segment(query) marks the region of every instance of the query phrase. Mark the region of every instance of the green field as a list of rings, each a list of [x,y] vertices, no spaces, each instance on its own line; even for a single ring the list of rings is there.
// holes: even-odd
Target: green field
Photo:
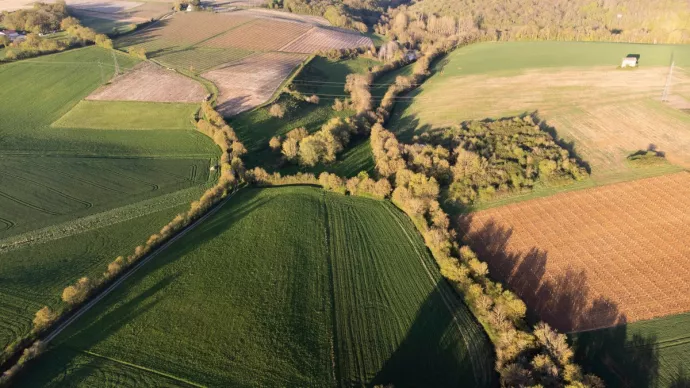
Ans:
[[[136,28],[135,24],[131,23],[83,15],[77,13],[76,17],[80,20],[81,24],[86,27],[92,28],[99,33],[107,34],[112,36],[121,34],[132,31]]]
[[[310,133],[316,132],[332,117],[347,117],[353,114],[353,111],[336,112],[331,108],[336,97],[329,97],[332,95],[345,96],[344,87],[346,75],[355,72],[364,72],[379,63],[370,59],[360,58],[349,60],[333,61],[317,56],[296,76],[293,82],[295,89],[307,96],[315,94],[321,96],[319,105],[297,100],[288,94],[283,94],[276,102],[288,107],[286,116],[282,119],[271,117],[268,112],[269,106],[246,112],[230,119],[230,123],[249,152],[244,158],[246,165],[250,167],[261,166],[268,170],[291,174],[301,170],[295,166],[288,165],[279,166],[280,153],[272,151],[267,145],[272,136],[283,136],[292,129],[303,127]],[[324,171],[330,171],[346,176],[354,176],[360,171],[373,171],[374,165],[368,142],[359,142],[351,143],[351,148],[339,156],[337,162],[329,166],[318,166],[303,171],[318,173]]]
[[[68,128],[114,129],[120,130],[135,129],[149,130],[154,129],[164,130],[187,129],[194,129],[194,116],[199,108],[199,104],[187,103],[167,103],[124,101],[94,101],[82,100],[75,107],[59,119],[53,123],[53,127]]]
[[[107,264],[119,255],[127,255],[133,251],[133,247],[144,242],[147,237],[158,230],[178,213],[186,209],[189,202],[199,196],[200,191],[196,190],[171,203],[152,206],[151,212],[140,206],[135,217],[131,214],[127,217],[120,218],[121,214],[113,212],[105,222],[96,223],[96,228],[86,225],[76,225],[72,223],[59,224],[57,228],[50,230],[51,234],[64,233],[64,237],[55,239],[46,236],[41,243],[31,242],[21,244],[18,248],[0,250],[0,271],[2,278],[0,285],[0,349],[16,339],[28,333],[32,327],[32,320],[36,311],[47,304],[55,309],[61,308],[60,296],[63,289],[81,276],[98,277],[106,270]],[[80,227],[76,231],[70,229]]]
[[[210,139],[194,130],[189,121],[197,107],[193,105],[148,104],[138,111],[131,111],[130,104],[81,102],[89,94],[114,75],[114,56],[122,70],[126,71],[136,64],[136,59],[94,46],[0,65],[0,166],[0,342],[0,348],[28,333],[34,313],[45,303],[58,309],[61,290],[81,276],[100,274],[118,254],[128,253],[200,195],[217,177],[209,172],[209,165],[218,155],[217,147]],[[128,126],[140,128],[153,126],[179,129],[127,130]],[[60,128],[50,125],[67,114]]]
[[[618,327],[570,335],[576,351],[577,361],[586,369],[605,379],[607,386],[648,387],[652,386],[682,388],[690,386],[690,336],[688,330],[690,326],[690,312],[673,316],[638,322]]]
[[[154,56],[155,61],[159,62],[167,67],[178,69],[191,71],[197,74],[204,72],[223,64],[240,60],[249,56],[255,52],[234,48],[227,48],[219,49],[199,47],[190,47],[174,51],[167,52]]]
[[[58,337],[46,353],[16,382],[16,386],[89,386],[111,384],[122,386],[162,385],[231,386],[355,386],[392,383],[398,386],[489,386],[493,381],[492,348],[481,327],[438,274],[433,260],[411,222],[389,203],[335,194],[304,186],[264,189],[243,189],[211,218],[160,255]]]

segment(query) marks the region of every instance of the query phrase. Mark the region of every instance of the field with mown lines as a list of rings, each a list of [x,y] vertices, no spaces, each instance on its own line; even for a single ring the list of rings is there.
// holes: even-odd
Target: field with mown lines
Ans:
[[[491,349],[482,329],[463,304],[452,302],[457,296],[452,293],[434,266],[436,265],[410,221],[390,204],[354,197],[346,197],[330,194],[325,196],[328,230],[329,251],[333,277],[335,336],[341,386],[356,386],[376,384],[392,384],[397,387],[412,386],[487,386],[492,379]]]
[[[91,381],[120,381],[127,386],[140,386],[146,378],[174,378],[174,384],[289,386],[325,386],[352,385],[396,382],[396,386],[407,386],[406,381],[447,386],[458,381],[474,386],[477,380],[488,385],[493,377],[491,350],[487,337],[458,299],[447,301],[461,325],[458,329],[442,296],[458,298],[435,288],[440,277],[436,270],[425,271],[423,263],[434,264],[411,223],[391,205],[384,202],[335,194],[309,187],[286,187],[265,189],[243,189],[214,216],[172,246],[62,333],[34,366],[35,373],[23,375],[17,386],[87,386]]]
[[[116,256],[130,254],[135,246],[141,244],[148,236],[157,231],[178,213],[187,208],[188,204],[184,203],[126,220],[110,219],[107,225],[93,229],[82,229],[78,234],[40,243],[29,244],[10,251],[0,251],[0,347],[4,349],[7,345],[30,330],[35,312],[43,306],[48,305],[56,309],[61,305],[60,296],[63,288],[72,283],[82,276],[94,277],[102,274],[108,265]]]
[[[203,72],[224,64],[239,61],[255,53],[247,50],[232,48],[226,48],[218,49],[203,47],[195,47],[197,46],[165,53],[155,57],[155,60],[166,66],[171,68],[190,71],[194,73],[198,73]]]
[[[138,386],[150,373],[143,368],[201,385],[228,386],[332,386],[331,314],[322,192],[312,188],[287,188],[272,190],[243,189],[215,215],[156,258],[56,339],[55,346],[35,364],[33,374],[18,382],[17,386],[86,386],[98,376],[99,369],[87,366],[95,360],[82,351],[128,363],[140,369],[122,365],[123,370],[140,374],[131,386]]]

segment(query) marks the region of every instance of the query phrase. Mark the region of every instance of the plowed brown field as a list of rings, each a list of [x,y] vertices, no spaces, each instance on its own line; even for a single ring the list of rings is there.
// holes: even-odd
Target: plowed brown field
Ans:
[[[139,65],[134,69],[124,75],[117,77],[110,83],[101,87],[86,98],[92,100],[117,101],[139,101],[162,102],[200,102],[205,98],[207,93],[201,84],[174,71],[164,69],[148,61]]]
[[[520,295],[526,302],[531,312],[563,331],[581,331],[690,311],[690,172],[675,174],[566,193],[475,213],[460,219],[460,227],[466,240],[489,265],[490,273]]]
[[[333,49],[349,49],[374,45],[371,39],[362,35],[333,28],[327,28],[317,27],[310,30],[302,36],[281,48],[281,51],[300,53],[315,53],[321,51],[327,51]]]
[[[253,108],[267,101],[296,66],[306,59],[306,55],[279,53],[266,53],[260,55],[256,55],[214,70],[201,75],[216,84],[220,92],[217,109],[225,116],[233,115]]]
[[[204,46],[218,48],[231,47],[252,50],[262,51],[277,50],[299,37],[313,27],[303,23],[284,22],[268,19],[257,19],[253,22],[227,32],[206,42],[203,43]]]

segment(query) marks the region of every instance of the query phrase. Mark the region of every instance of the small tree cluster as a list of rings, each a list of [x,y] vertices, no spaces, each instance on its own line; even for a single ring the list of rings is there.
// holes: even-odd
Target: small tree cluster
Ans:
[[[140,46],[132,46],[127,49],[128,54],[136,58],[138,58],[142,60],[146,60],[147,58],[147,53],[145,48]]]
[[[57,319],[58,315],[48,306],[45,306],[35,313],[35,317],[33,321],[34,326],[34,330],[39,331],[47,327]]]
[[[298,128],[289,132],[280,147],[285,159],[291,162],[295,162],[303,166],[307,166],[312,167],[319,163],[331,163],[335,161],[337,154],[341,152],[349,143],[352,136],[360,133],[360,128],[362,127],[349,118],[342,118],[336,117],[324,124],[320,130],[310,135],[304,128]],[[280,138],[271,139],[272,143],[271,148],[277,149],[277,142]]]
[[[286,110],[284,106],[278,103],[275,103],[270,106],[269,110],[269,114],[271,117],[282,118],[286,115]]]
[[[373,76],[370,73],[362,74],[353,73],[346,76],[345,91],[350,93],[350,97],[353,107],[356,111],[360,115],[371,110],[372,108],[372,96],[370,90],[370,86],[373,80]]]
[[[80,303],[87,299],[91,292],[94,286],[93,282],[87,277],[82,277],[73,285],[68,286],[63,290],[61,298],[65,302],[70,305],[75,305]]]
[[[11,29],[39,34],[40,33],[45,34],[56,31],[60,28],[60,24],[61,20],[68,16],[66,2],[61,0],[51,4],[43,3],[35,3],[33,9],[22,9],[12,12],[3,11],[0,15],[0,20],[6,28]]]

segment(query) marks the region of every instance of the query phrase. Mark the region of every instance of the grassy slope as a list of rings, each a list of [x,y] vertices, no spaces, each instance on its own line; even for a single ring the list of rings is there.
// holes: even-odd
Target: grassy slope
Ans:
[[[590,370],[605,379],[608,386],[646,387],[650,386],[673,387],[690,387],[690,337],[687,332],[690,325],[690,312],[679,315],[638,322],[623,326],[571,335],[576,351],[576,358]]]
[[[285,93],[277,101],[292,108],[283,119],[273,118],[268,113],[269,106],[241,114],[231,119],[230,123],[236,131],[240,139],[250,152],[244,159],[248,167],[262,166],[270,171],[277,170],[284,173],[293,173],[300,170],[296,167],[288,165],[281,169],[278,166],[281,154],[272,152],[267,145],[271,137],[285,134],[294,128],[305,127],[310,133],[319,130],[323,124],[333,117],[346,117],[354,113],[350,111],[336,112],[332,108],[335,97],[324,96],[318,105],[296,100]],[[333,61],[317,56],[295,79],[294,84],[299,91],[306,95],[345,95],[344,86],[346,76],[353,72],[363,72],[377,63],[373,60],[362,58],[351,60]],[[355,142],[350,150],[339,156],[338,162],[330,166],[318,166],[314,169],[302,170],[313,172],[330,171],[349,176],[355,175],[361,170],[372,171],[375,163],[369,154],[369,142]]]
[[[178,213],[187,208],[189,204],[182,204],[124,221],[111,219],[108,225],[97,229],[87,230],[72,236],[39,244],[34,244],[8,252],[3,252],[0,256],[0,271],[2,278],[0,285],[0,347],[4,348],[9,343],[30,330],[35,312],[43,306],[48,305],[56,309],[61,307],[60,297],[62,289],[82,276],[99,276],[106,270],[107,264],[119,255],[130,254],[135,246],[143,243],[148,236],[157,231]]]
[[[214,216],[134,276],[58,338],[51,349],[17,382],[17,386],[87,386],[115,380],[122,386],[140,386],[150,378],[157,384],[189,382],[220,386],[333,386],[335,375],[345,384],[395,382],[397,387],[420,383],[427,385],[447,385],[460,382],[476,386],[469,358],[474,357],[491,379],[491,348],[481,329],[464,307],[455,313],[469,325],[460,327],[467,341],[484,352],[468,353],[435,287],[439,274],[426,275],[421,262],[433,263],[410,222],[384,202],[342,196],[303,186],[265,189],[244,189]]]
[[[193,117],[199,108],[199,104],[189,103],[168,103],[121,101],[92,101],[82,100],[75,107],[59,119],[53,123],[53,127],[71,128],[115,129],[119,130],[138,129],[148,130],[153,129],[165,130],[186,129],[194,129],[193,122]]]

